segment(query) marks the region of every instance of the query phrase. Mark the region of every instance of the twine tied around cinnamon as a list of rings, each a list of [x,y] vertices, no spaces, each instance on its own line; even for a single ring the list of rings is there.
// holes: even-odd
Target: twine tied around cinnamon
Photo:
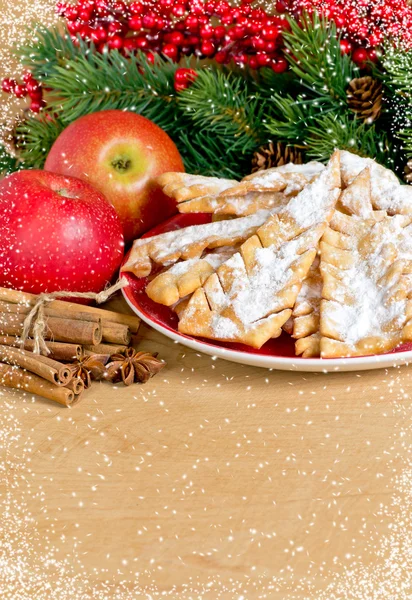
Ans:
[[[44,293],[39,295],[33,307],[27,315],[24,321],[23,330],[21,337],[21,344],[23,345],[29,337],[31,330],[34,343],[33,353],[49,355],[50,352],[45,341],[44,336],[47,326],[44,309],[46,305],[54,300],[64,298],[81,298],[94,300],[97,304],[101,304],[105,302],[117,291],[129,285],[127,278],[121,278],[117,283],[99,293],[89,292],[77,292],[59,291],[51,293]]]

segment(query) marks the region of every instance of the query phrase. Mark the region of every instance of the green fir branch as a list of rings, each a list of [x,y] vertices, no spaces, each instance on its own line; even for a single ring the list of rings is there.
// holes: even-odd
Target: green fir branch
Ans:
[[[239,179],[250,173],[250,167],[251,159],[250,155],[245,155],[242,140],[232,140],[232,143],[224,151],[222,155],[222,145],[219,139],[212,136],[204,130],[193,132],[188,129],[185,131],[181,131],[177,145],[182,156],[185,166],[187,172],[208,176]]]
[[[3,145],[0,145],[0,177],[3,177],[16,171],[21,170],[25,166],[20,162],[21,161],[7,152],[7,151]]]
[[[47,156],[54,142],[64,128],[63,124],[57,119],[52,117],[46,113],[40,118],[30,117],[21,122],[16,129],[16,147],[20,158],[23,162],[26,168],[43,168]]]
[[[264,131],[264,125],[266,109],[266,103],[257,93],[250,94],[251,85],[243,75],[227,72],[211,68],[200,70],[196,79],[190,87],[179,94],[179,105],[181,112],[189,118],[195,127],[218,139],[221,147],[222,157],[234,142],[239,146],[244,154],[250,152],[261,142]]]
[[[358,76],[359,70],[348,55],[342,54],[340,46],[340,39],[334,22],[321,17],[316,12],[310,15],[303,14],[300,23],[289,16],[290,31],[283,32],[286,49],[286,54],[292,71],[306,90],[308,96],[321,102],[339,108],[344,108],[346,104],[346,91],[349,83],[353,78]]]
[[[317,121],[308,127],[305,143],[307,156],[323,162],[327,161],[335,149],[347,150],[361,156],[374,158],[380,163],[393,170],[396,158],[396,152],[387,136],[386,132],[378,130],[375,125],[368,125],[361,122],[354,117],[348,114],[341,116],[329,114],[320,117]]]
[[[95,53],[66,62],[65,67],[55,66],[55,73],[49,77],[47,83],[57,96],[49,102],[50,110],[57,111],[63,124],[68,124],[86,114],[109,109],[129,110],[137,113],[141,113],[167,131],[174,128],[175,124],[176,109],[174,100],[175,96],[173,87],[174,73],[178,67],[170,61],[159,59],[151,66],[143,55],[124,57],[117,50],[107,53]]]
[[[379,75],[384,85],[384,107],[385,111],[384,118],[387,129],[391,131],[394,138],[402,143],[400,149],[404,154],[404,158],[412,158],[412,52],[403,50],[391,45],[386,45],[381,61],[383,70]]]
[[[276,117],[269,118],[265,128],[279,141],[303,146],[307,135],[307,129],[321,117],[330,112],[334,112],[332,107],[326,107],[313,102],[308,102],[302,95],[295,98],[289,95],[284,97],[278,94],[273,94],[272,101],[276,115]]]
[[[50,77],[55,74],[57,66],[64,68],[68,61],[72,61],[89,56],[94,53],[95,49],[93,44],[87,43],[78,36],[76,44],[73,41],[67,29],[61,30],[61,28],[55,27],[50,29],[37,25],[34,27],[35,35],[31,35],[31,41],[21,46],[17,49],[16,54],[23,66],[32,72],[33,76],[40,81],[45,81]]]

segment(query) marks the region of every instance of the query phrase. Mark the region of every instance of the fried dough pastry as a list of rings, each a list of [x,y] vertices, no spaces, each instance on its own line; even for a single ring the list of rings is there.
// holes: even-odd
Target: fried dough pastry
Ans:
[[[379,210],[385,210],[389,215],[402,214],[412,214],[412,187],[408,185],[402,185],[392,171],[380,165],[372,159],[368,158],[363,158],[346,151],[341,151],[341,168],[342,182],[344,187],[348,186],[365,168],[369,168],[371,179],[371,198],[374,209]]]
[[[148,276],[152,270],[153,263],[161,265],[172,265],[180,259],[185,259],[199,258],[206,248],[215,248],[223,246],[232,246],[243,241],[255,233],[258,228],[270,217],[270,211],[260,211],[247,217],[236,219],[214,222],[202,225],[196,225],[154,236],[135,240],[127,262],[122,268],[122,272],[132,272],[138,277]]]
[[[195,258],[178,262],[165,271],[156,276],[146,287],[146,293],[153,301],[167,306],[171,306],[175,304],[181,299],[193,293],[197,288],[201,287],[210,275],[216,271],[219,266],[234,254],[237,250],[239,246],[227,246],[215,250],[201,258]]]
[[[336,212],[321,242],[321,271],[324,283],[320,311],[320,355],[324,358],[370,355],[390,351],[403,342],[412,340],[412,305],[409,296],[412,291],[412,281],[410,277],[412,267],[409,232],[412,216],[386,216],[380,220],[372,219],[364,220]]]
[[[318,242],[333,214],[340,191],[340,177],[339,154],[337,150],[319,177],[291,200],[284,210],[271,216],[263,226],[241,246],[240,251],[219,267],[193,295],[180,315],[179,332],[224,341],[240,342],[259,349],[269,339],[280,335],[282,327],[290,316],[301,286],[316,256]]]
[[[167,173],[159,177],[158,181],[165,194],[175,199],[178,203],[178,210],[182,213],[201,212],[240,216],[246,216],[263,209],[280,209],[286,205],[292,195],[296,195],[324,169],[324,165],[315,161],[302,165],[296,165],[292,163],[282,166],[255,173],[246,177],[240,182],[233,180],[221,179],[178,173]]]

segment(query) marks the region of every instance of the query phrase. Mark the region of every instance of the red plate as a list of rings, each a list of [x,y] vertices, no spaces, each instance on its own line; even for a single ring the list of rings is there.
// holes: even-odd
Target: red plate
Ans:
[[[380,368],[412,362],[412,343],[405,344],[390,353],[372,356],[341,359],[307,359],[295,356],[294,349],[294,340],[288,335],[284,333],[278,338],[269,340],[263,347],[258,350],[241,344],[220,342],[191,337],[178,332],[178,320],[176,314],[167,307],[153,302],[145,293],[147,278],[136,278],[132,273],[123,273],[130,285],[122,290],[124,297],[133,311],[137,314],[148,324],[173,340],[178,341],[184,345],[207,354],[250,365],[286,370],[309,371],[351,371]],[[161,224],[142,237],[149,237],[170,231],[193,225],[203,224],[211,222],[211,215],[202,213],[192,214],[179,214]]]

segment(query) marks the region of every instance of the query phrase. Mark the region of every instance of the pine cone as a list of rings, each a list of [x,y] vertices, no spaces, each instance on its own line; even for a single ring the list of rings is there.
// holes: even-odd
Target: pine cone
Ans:
[[[409,159],[404,169],[405,175],[405,177],[404,178],[407,183],[412,185],[412,159]]]
[[[254,154],[252,161],[252,173],[254,172],[284,165],[291,162],[298,164],[303,164],[303,154],[300,150],[293,146],[288,146],[279,142],[275,145],[272,141],[261,147]]]
[[[349,84],[347,91],[347,99],[349,108],[361,119],[367,123],[371,123],[380,117],[382,106],[382,84],[370,76],[364,76],[364,77],[353,79]]]

